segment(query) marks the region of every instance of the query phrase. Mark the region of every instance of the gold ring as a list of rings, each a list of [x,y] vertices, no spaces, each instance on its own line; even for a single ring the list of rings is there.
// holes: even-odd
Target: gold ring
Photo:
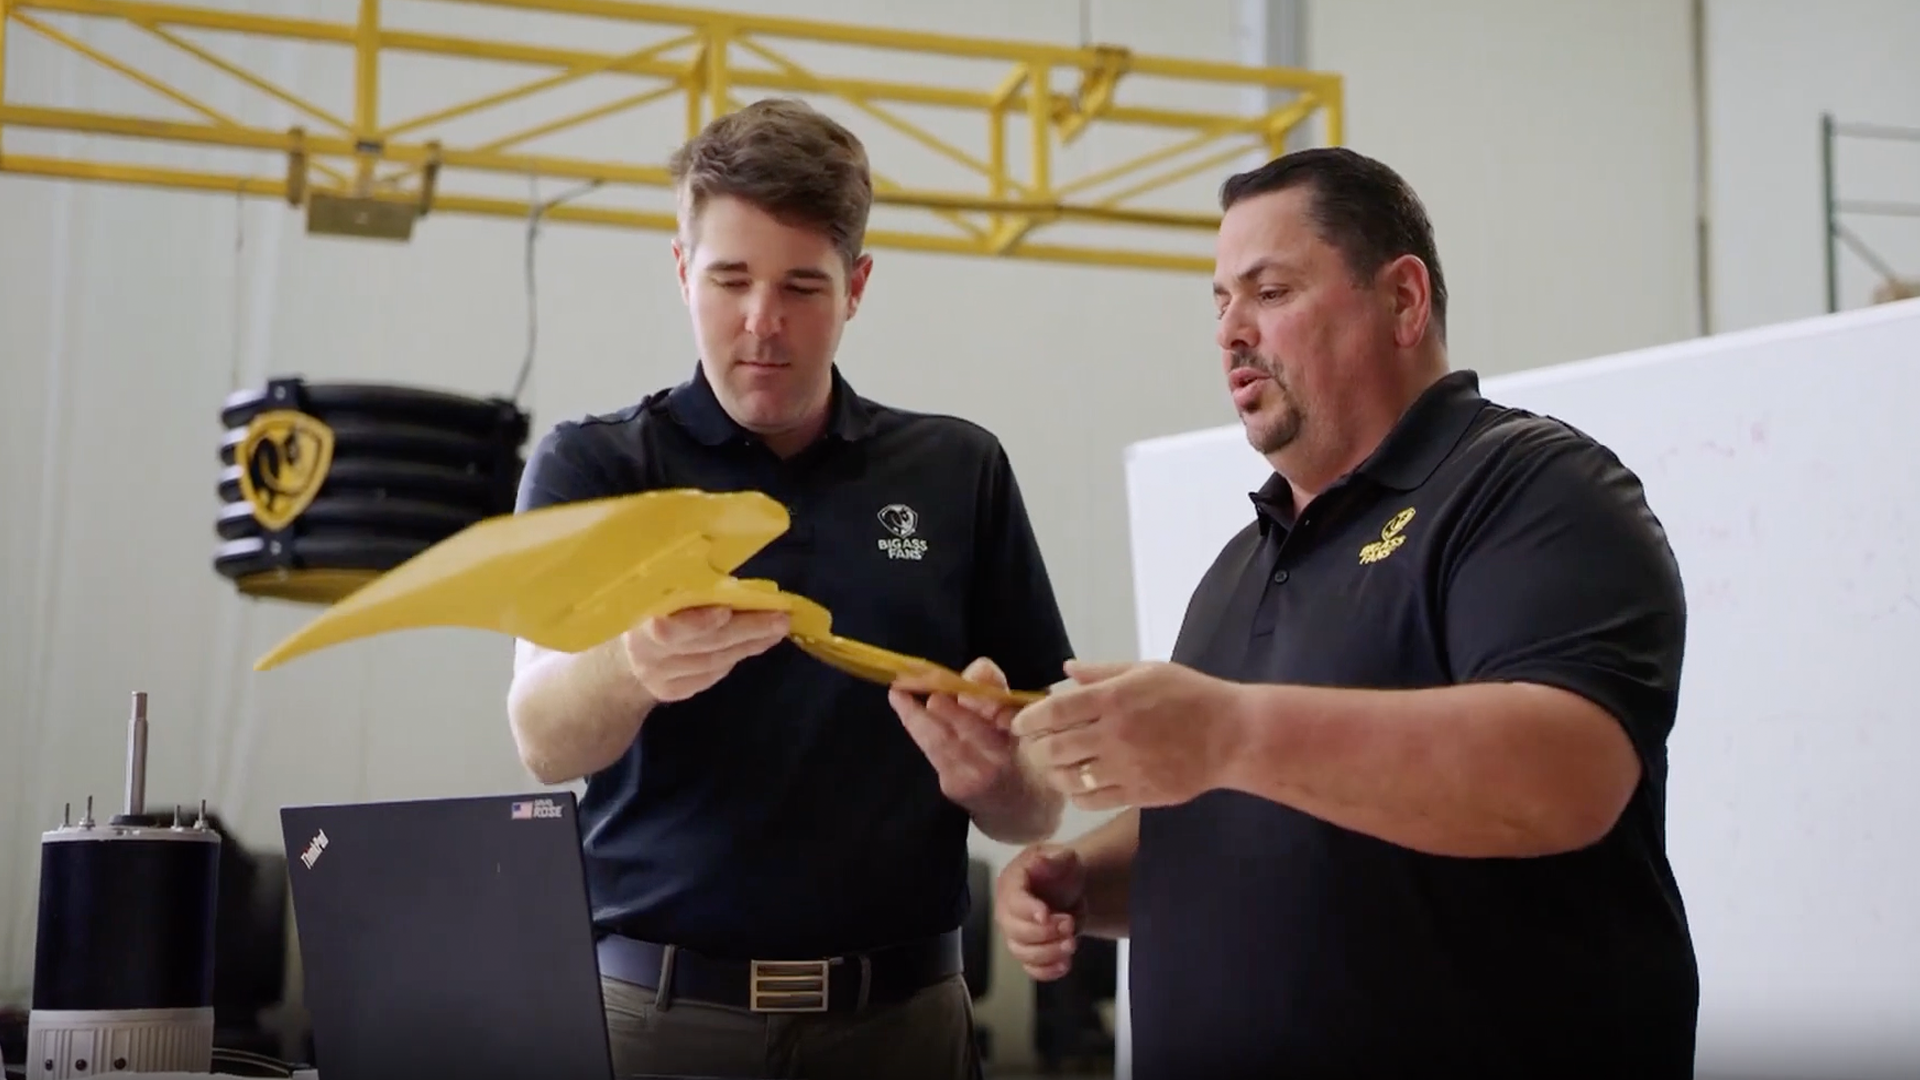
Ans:
[[[1082,762],[1078,768],[1079,779],[1083,789],[1090,792],[1096,790],[1099,785],[1093,773],[1092,762]]]

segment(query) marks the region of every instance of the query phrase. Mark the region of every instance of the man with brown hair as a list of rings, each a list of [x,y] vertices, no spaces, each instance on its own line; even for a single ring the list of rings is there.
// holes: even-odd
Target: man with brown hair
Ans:
[[[543,783],[587,780],[580,811],[616,1071],[634,1075],[970,1078],[978,1069],[957,929],[969,905],[966,873],[969,821],[1002,842],[1030,843],[1054,832],[1063,802],[1024,764],[994,707],[872,685],[825,666],[785,643],[785,616],[701,608],[644,623],[584,654],[553,653],[520,642],[507,706],[520,757]],[[681,225],[673,249],[700,359],[690,379],[616,413],[558,424],[530,456],[519,509],[663,488],[764,491],[790,507],[793,527],[737,571],[822,602],[842,634],[960,668],[975,678],[1032,689],[1058,681],[1071,648],[1006,454],[992,434],[959,418],[903,412],[857,396],[834,359],[873,267],[862,246],[873,193],[864,148],[848,130],[804,104],[772,99],[717,119],[672,158]],[[782,988],[765,978],[772,971],[801,976]]]

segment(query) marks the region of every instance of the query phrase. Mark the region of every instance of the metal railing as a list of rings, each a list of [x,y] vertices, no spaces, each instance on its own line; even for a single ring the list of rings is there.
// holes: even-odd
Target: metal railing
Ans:
[[[1878,124],[1839,122],[1830,112],[1821,116],[1822,192],[1825,241],[1825,284],[1827,313],[1839,311],[1840,250],[1843,246],[1879,275],[1886,285],[1897,288],[1904,280],[1895,268],[1841,219],[1846,215],[1865,217],[1920,217],[1920,203],[1841,199],[1838,195],[1837,147],[1840,139],[1907,141],[1920,144],[1920,129]],[[1916,154],[1915,168],[1920,173],[1920,154]]]

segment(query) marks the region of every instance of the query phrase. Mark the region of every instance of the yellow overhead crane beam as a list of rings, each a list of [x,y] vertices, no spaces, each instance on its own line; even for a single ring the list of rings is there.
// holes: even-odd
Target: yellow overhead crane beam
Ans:
[[[979,190],[934,189],[890,180],[876,161],[876,204],[925,211],[925,229],[874,229],[871,246],[949,254],[1182,270],[1211,270],[1212,258],[1133,246],[1098,247],[1047,241],[1049,228],[1073,223],[1210,233],[1219,223],[1214,210],[1141,207],[1138,198],[1255,152],[1277,153],[1297,127],[1319,114],[1329,144],[1342,141],[1342,81],[1329,73],[1141,55],[1112,46],[1074,47],[877,28],[614,0],[439,0],[440,4],[595,18],[625,34],[647,29],[671,35],[641,47],[600,51],[415,30],[383,20],[379,0],[360,0],[357,20],[332,22],[142,0],[0,0],[0,172],[278,198],[307,210],[312,231],[405,239],[418,218],[433,212],[525,218],[538,209],[532,201],[443,190],[442,173],[484,173],[585,182],[605,189],[670,187],[664,162],[591,160],[521,149],[537,139],[675,96],[684,101],[686,133],[741,104],[738,93],[820,95],[844,104],[979,177]],[[83,40],[48,15],[117,20],[300,112],[308,123],[283,131],[249,125]],[[7,41],[29,36],[63,47],[124,75],[198,119],[122,115],[19,100],[5,73]],[[283,154],[284,174],[256,175],[8,153],[6,129],[35,129]],[[353,62],[350,115],[337,115],[223,56],[188,31],[350,48]],[[384,67],[412,55],[542,68],[546,73],[513,87],[419,115],[390,119],[379,108]],[[820,45],[997,63],[1004,77],[987,89],[830,75],[801,65],[786,50]],[[594,77],[627,76],[627,93],[603,104],[469,144],[435,135],[440,125]],[[1222,114],[1120,102],[1122,87],[1147,78],[1292,94],[1285,104],[1260,114]],[[1166,144],[1080,176],[1062,177],[1062,150],[1091,131],[1114,127],[1157,130]],[[665,231],[675,228],[672,213],[576,201],[540,210],[550,220]],[[930,106],[979,117],[986,148],[973,153],[902,117],[897,108]],[[1010,125],[1025,126],[1024,169],[1010,165]]]

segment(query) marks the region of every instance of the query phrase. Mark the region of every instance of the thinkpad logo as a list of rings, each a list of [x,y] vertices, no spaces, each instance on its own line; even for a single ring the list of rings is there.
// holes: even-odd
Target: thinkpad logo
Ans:
[[[917,512],[907,505],[895,503],[882,508],[877,515],[880,523],[891,536],[881,538],[878,542],[879,549],[887,554],[890,559],[921,560],[928,550],[927,542],[916,535],[919,521]]]
[[[320,830],[305,848],[300,856],[300,860],[307,869],[311,870],[323,852],[330,844],[324,830]]]

